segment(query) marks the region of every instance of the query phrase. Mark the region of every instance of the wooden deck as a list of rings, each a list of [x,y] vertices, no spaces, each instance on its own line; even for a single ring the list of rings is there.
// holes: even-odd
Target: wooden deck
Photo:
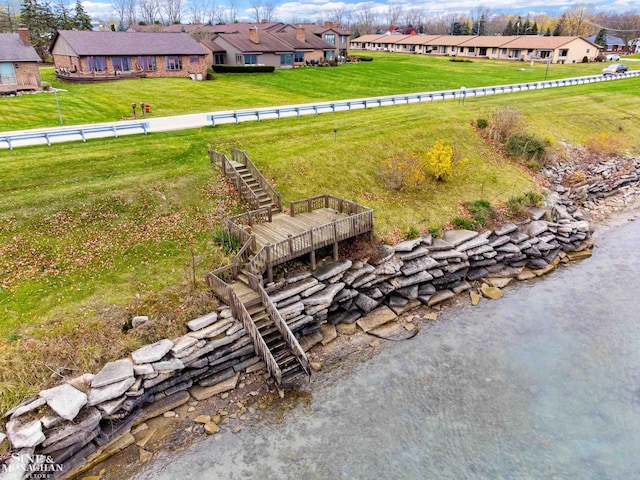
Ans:
[[[292,217],[287,214],[277,214],[272,216],[272,222],[266,222],[253,225],[252,231],[255,235],[258,250],[267,245],[273,245],[288,240],[290,236],[294,236],[305,233],[312,229],[330,224],[338,220],[348,217],[348,215],[329,208],[322,208],[309,213],[303,213]]]

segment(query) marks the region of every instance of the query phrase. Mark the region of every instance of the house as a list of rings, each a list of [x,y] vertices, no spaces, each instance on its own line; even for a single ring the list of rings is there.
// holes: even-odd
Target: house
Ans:
[[[207,65],[206,60],[207,52],[186,33],[83,31],[58,30],[50,48],[58,77],[72,81],[95,81],[142,77],[189,77],[193,79],[202,79],[206,74]]]
[[[627,49],[626,42],[622,39],[618,37],[606,33],[604,36],[605,45],[604,49],[606,53],[626,53]],[[598,35],[592,35],[586,38],[587,41],[594,43]]]
[[[404,36],[396,35],[366,35],[352,40],[352,48],[368,50],[379,50],[406,53],[411,53],[508,60],[533,61],[549,61],[553,63],[580,63],[586,57],[588,61],[593,61],[598,56],[599,46],[580,37],[558,36],[535,36],[531,35],[509,36],[477,36],[421,35]]]
[[[340,25],[329,21],[325,21],[323,26],[315,24],[306,24],[302,25],[306,31],[320,38],[330,45],[334,46],[334,51],[333,56],[327,56],[327,59],[335,59],[339,56],[345,57],[349,55],[351,35],[349,31],[340,28]]]
[[[39,69],[40,58],[31,44],[28,28],[20,26],[17,34],[0,34],[0,92],[24,90],[37,90],[41,89],[41,79]]]

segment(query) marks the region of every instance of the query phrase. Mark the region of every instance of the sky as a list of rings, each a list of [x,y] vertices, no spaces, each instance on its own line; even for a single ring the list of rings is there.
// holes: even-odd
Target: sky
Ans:
[[[264,0],[276,4],[276,19],[285,22],[294,22],[326,20],[331,18],[334,11],[344,8],[353,12],[370,7],[384,19],[390,7],[400,6],[405,10],[420,9],[427,16],[434,16],[456,14],[472,17],[480,6],[496,14],[547,14],[553,17],[559,16],[564,9],[582,6],[591,8],[595,13],[602,11],[613,13],[621,13],[640,10],[637,0],[584,0],[579,2],[563,0],[480,0],[452,0],[441,2],[412,0],[406,1],[398,0],[348,1],[314,0],[292,1]],[[86,0],[82,2],[85,9],[93,19],[99,19],[105,22],[113,18],[113,9],[109,1]],[[216,3],[224,8],[231,2],[236,3],[239,21],[253,21],[251,5],[261,0],[204,0]],[[189,0],[182,0],[182,23],[189,23]]]

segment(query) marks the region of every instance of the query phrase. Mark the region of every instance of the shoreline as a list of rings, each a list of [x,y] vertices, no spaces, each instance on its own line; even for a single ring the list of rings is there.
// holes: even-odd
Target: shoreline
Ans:
[[[151,461],[157,469],[170,462],[174,454],[208,438],[202,423],[195,419],[202,416],[217,417],[219,430],[210,434],[218,441],[223,441],[226,435],[239,433],[245,429],[259,427],[265,419],[263,412],[268,412],[267,421],[284,417],[288,411],[306,401],[313,392],[315,378],[323,372],[345,367],[345,362],[350,359],[355,365],[365,362],[384,349],[391,348],[394,342],[380,339],[359,330],[352,335],[341,335],[326,345],[318,344],[307,352],[315,373],[309,383],[302,381],[299,388],[287,390],[284,399],[279,398],[277,390],[267,380],[263,371],[242,375],[235,389],[199,402],[191,401],[165,414],[147,421],[141,430],[132,429],[133,441],[119,452],[84,472],[76,478],[92,477],[103,480],[116,480],[142,475]],[[636,195],[621,206],[600,205],[596,210],[587,212],[586,216],[594,228],[594,248],[598,247],[598,239],[636,219],[640,213],[640,195]],[[459,294],[447,302],[431,307],[422,305],[400,315],[396,320],[408,330],[421,328],[436,320],[440,312],[461,306],[461,302],[469,302],[468,295]],[[617,198],[619,194],[609,198]]]

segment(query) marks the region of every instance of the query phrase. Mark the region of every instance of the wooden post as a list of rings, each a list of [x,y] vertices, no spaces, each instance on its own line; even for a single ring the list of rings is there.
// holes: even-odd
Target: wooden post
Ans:
[[[337,236],[337,225],[335,221],[333,224],[334,239],[333,250],[333,260],[337,262],[339,259],[338,234]]]
[[[271,260],[271,245],[266,245],[267,267],[267,278],[269,283],[273,282],[273,268]]]
[[[312,206],[312,201],[310,197],[307,201],[308,207],[308,212],[311,213],[313,211]]]
[[[316,263],[315,248],[313,236],[313,229],[309,231],[310,236],[311,250],[310,254],[311,266],[312,270],[316,271]]]
[[[288,238],[289,250],[291,258],[293,258],[293,247],[292,238],[292,234],[288,234]]]
[[[251,228],[253,222],[252,221],[252,212],[249,212],[248,215],[248,223]]]
[[[272,222],[272,210],[271,206],[269,206],[265,208],[269,209],[268,210],[268,222]]]
[[[295,216],[294,207],[294,202],[290,202],[290,216],[293,217]]]
[[[324,197],[324,207],[327,208],[329,207],[329,198],[327,194],[325,194]]]

